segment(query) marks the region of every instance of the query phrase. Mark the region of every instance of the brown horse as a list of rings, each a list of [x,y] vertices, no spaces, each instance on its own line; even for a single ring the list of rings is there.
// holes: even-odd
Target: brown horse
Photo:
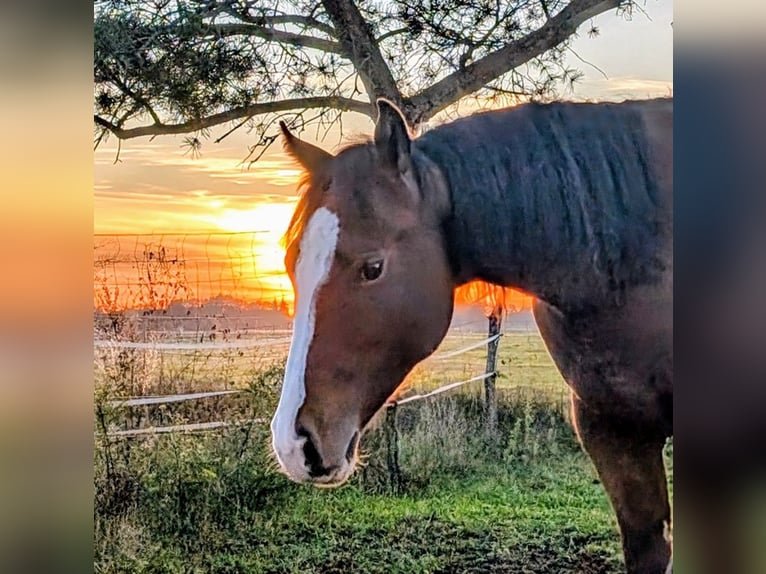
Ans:
[[[629,573],[663,573],[671,570],[670,513],[662,449],[672,430],[672,98],[618,103],[567,103],[531,104],[469,116],[412,138],[402,115],[391,103],[380,99],[373,140],[350,145],[334,156],[294,137],[282,123],[286,149],[305,168],[304,191],[288,231],[286,265],[296,293],[294,331],[279,405],[272,422],[273,448],[283,470],[292,480],[333,487],[346,481],[354,470],[360,434],[414,366],[438,347],[451,323],[454,289],[472,279],[518,288],[536,296],[534,315],[549,352],[572,390],[573,419],[580,440],[595,466],[618,518]]]

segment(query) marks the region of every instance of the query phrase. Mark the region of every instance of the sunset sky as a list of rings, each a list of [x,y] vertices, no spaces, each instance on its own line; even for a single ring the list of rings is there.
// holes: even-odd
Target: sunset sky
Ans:
[[[192,158],[182,146],[184,136],[162,136],[152,141],[142,138],[122,142],[118,163],[114,163],[118,143],[113,137],[95,151],[94,230],[96,234],[259,232],[218,238],[218,247],[212,250],[210,240],[202,235],[173,237],[173,243],[184,242],[186,254],[198,260],[195,265],[214,267],[233,253],[246,264],[234,281],[244,292],[251,288],[254,297],[270,299],[284,295],[289,300],[292,295],[290,284],[283,272],[283,249],[279,242],[295,205],[296,181],[300,172],[277,143],[249,170],[241,164],[253,139],[243,128],[216,145],[212,140],[226,132],[230,126],[220,126],[211,130],[211,139],[204,142],[201,157]],[[630,22],[609,13],[593,19],[600,32],[599,37],[589,38],[584,28],[572,47],[578,56],[598,67],[600,71],[569,54],[570,62],[585,73],[571,99],[613,100],[670,95],[672,91],[672,1],[647,0],[644,14],[636,11]],[[372,132],[372,122],[365,117],[350,113],[344,119],[345,135]],[[318,143],[310,131],[300,136],[333,151],[340,143],[338,131],[332,131],[324,141]],[[224,284],[226,280],[217,269],[205,269],[206,282]],[[207,251],[192,245],[194,237],[208,241]],[[136,238],[117,238],[123,252],[136,246],[121,244]]]

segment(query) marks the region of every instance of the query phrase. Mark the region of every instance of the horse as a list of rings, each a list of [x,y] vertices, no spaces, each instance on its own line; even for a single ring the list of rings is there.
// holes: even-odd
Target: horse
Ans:
[[[626,570],[631,574],[672,572],[671,516],[662,450],[672,433],[673,99],[658,98],[617,102],[531,102],[508,108],[479,112],[433,128],[415,138],[398,107],[383,98],[376,101],[377,117],[372,138],[352,143],[333,154],[298,138],[281,122],[283,147],[302,167],[301,194],[286,233],[285,265],[296,295],[294,326],[279,403],[271,422],[272,447],[282,471],[293,481],[324,487],[339,486],[352,475],[358,456],[360,436],[415,366],[437,348],[451,324],[455,289],[473,280],[518,289],[534,296],[533,315],[547,350],[571,390],[572,421],[578,440],[593,464],[617,518]]]

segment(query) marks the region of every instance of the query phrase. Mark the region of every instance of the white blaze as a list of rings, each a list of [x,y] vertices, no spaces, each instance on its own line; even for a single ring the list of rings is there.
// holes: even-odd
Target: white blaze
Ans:
[[[320,288],[328,278],[334,257],[339,231],[338,217],[325,207],[318,209],[311,217],[304,230],[295,271],[296,295],[293,332],[279,404],[271,423],[272,443],[277,459],[287,473],[293,478],[305,479],[307,475],[302,447],[305,439],[296,435],[295,423],[298,412],[305,399],[305,386],[304,381],[308,352],[314,334],[315,312],[316,301]]]
[[[665,574],[673,574],[673,567],[672,544],[673,541],[672,536],[672,532],[669,521],[663,521],[663,534],[664,538],[669,545],[671,545],[671,556],[665,572]]]

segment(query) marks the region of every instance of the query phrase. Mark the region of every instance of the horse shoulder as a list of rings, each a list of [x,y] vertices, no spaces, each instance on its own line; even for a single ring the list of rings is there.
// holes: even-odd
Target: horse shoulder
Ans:
[[[605,308],[584,316],[568,314],[542,301],[537,302],[533,310],[536,323],[550,355],[564,379],[578,397],[615,418],[634,421],[638,424],[651,426],[669,433],[672,426],[672,391],[673,357],[672,325],[668,319],[672,314],[665,299],[658,295],[659,299],[636,298],[632,304],[618,310]]]

